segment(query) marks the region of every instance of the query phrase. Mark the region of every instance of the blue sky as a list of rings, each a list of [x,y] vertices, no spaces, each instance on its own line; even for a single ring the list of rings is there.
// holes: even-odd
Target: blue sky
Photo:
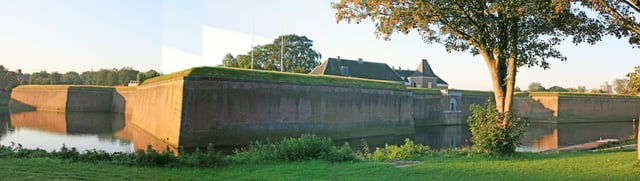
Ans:
[[[40,70],[65,72],[117,68],[128,66],[141,70],[155,69],[167,73],[194,66],[220,64],[223,55],[230,52],[235,55],[248,52],[253,41],[257,45],[271,42],[277,35],[293,33],[306,36],[314,41],[314,48],[321,53],[324,59],[337,56],[350,59],[362,58],[366,61],[383,62],[395,67],[415,69],[421,58],[428,59],[435,72],[450,84],[450,88],[484,90],[492,89],[489,74],[481,57],[474,57],[465,52],[447,53],[440,44],[424,44],[414,32],[407,35],[393,35],[391,41],[375,39],[373,24],[367,21],[360,24],[336,23],[330,1],[312,0],[307,1],[291,0],[239,0],[235,1],[207,0],[0,0],[0,64],[11,69],[21,68],[25,72],[35,72]],[[569,59],[566,63],[553,59],[551,69],[531,68],[520,68],[517,86],[525,89],[532,82],[537,81],[548,87],[555,85],[567,87],[585,86],[589,88],[599,87],[603,82],[621,78],[640,64],[640,49],[632,49],[625,39],[619,40],[608,36],[606,40],[595,45],[573,45],[567,42],[559,48]]]

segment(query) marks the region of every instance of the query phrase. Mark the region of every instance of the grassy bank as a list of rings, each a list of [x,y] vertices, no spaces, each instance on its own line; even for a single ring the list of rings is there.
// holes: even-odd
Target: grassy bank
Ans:
[[[183,77],[209,77],[232,78],[239,79],[260,80],[307,84],[318,85],[329,85],[355,87],[379,88],[397,90],[407,90],[402,84],[385,81],[381,81],[366,79],[336,76],[312,75],[306,74],[255,70],[233,68],[219,67],[195,67],[183,71],[161,76],[146,80],[143,84],[149,84],[166,80],[175,79],[180,79]]]
[[[5,158],[0,158],[0,177],[7,180],[137,180],[461,180],[635,180],[640,179],[640,165],[636,158],[636,152],[585,152],[581,153],[539,154],[525,153],[509,158],[471,157],[458,157],[450,158],[442,156],[435,156],[427,159],[421,164],[400,168],[388,163],[366,161],[351,163],[352,162],[334,163],[319,160],[266,164],[236,164],[215,168],[199,168],[179,167],[175,168],[127,166],[103,163],[92,163],[72,162],[54,159],[42,158],[27,159]]]

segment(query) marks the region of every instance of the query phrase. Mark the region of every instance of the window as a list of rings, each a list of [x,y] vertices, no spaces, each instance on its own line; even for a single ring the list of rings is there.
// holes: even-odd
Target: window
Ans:
[[[457,109],[457,102],[455,98],[450,98],[450,111],[456,111]]]
[[[342,76],[349,76],[349,67],[347,66],[340,66],[340,71]]]

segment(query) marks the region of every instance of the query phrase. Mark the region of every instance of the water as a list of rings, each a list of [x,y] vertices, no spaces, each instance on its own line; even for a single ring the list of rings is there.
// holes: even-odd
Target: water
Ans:
[[[165,148],[167,145],[135,126],[128,123],[128,118],[120,114],[102,113],[89,113],[69,112],[65,113],[45,112],[27,112],[10,114],[6,109],[0,108],[0,144],[5,145],[19,144],[23,147],[33,149],[38,148],[50,151],[60,148],[64,145],[68,147],[75,147],[80,151],[93,149],[111,152],[132,152],[139,149],[146,149],[148,144],[156,148]],[[540,124],[532,123],[525,132],[522,140],[523,146],[519,147],[517,151],[539,151],[558,148],[608,138],[620,139],[633,135],[636,128],[631,121],[627,122],[595,123],[565,124]],[[456,125],[454,126],[439,126],[417,127],[415,134],[408,135],[382,136],[364,138],[371,147],[382,147],[386,144],[402,144],[405,138],[410,138],[416,143],[427,145],[435,149],[448,148],[472,145],[469,141],[472,138],[467,125]],[[355,147],[359,147],[361,138],[345,140],[336,140],[337,144],[348,142]]]

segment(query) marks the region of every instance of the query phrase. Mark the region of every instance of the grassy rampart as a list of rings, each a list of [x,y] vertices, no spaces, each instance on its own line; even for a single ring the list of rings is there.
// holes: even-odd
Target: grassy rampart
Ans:
[[[173,79],[180,79],[183,77],[213,77],[239,79],[275,81],[277,82],[294,83],[316,85],[327,85],[352,87],[375,88],[398,90],[407,90],[402,84],[392,82],[338,76],[314,75],[294,73],[254,70],[219,67],[195,67],[193,68],[153,78],[145,81],[142,85]]]
[[[611,98],[640,98],[640,97],[631,95],[606,94],[596,93],[588,93],[568,92],[519,92],[521,93],[517,93],[514,95],[520,97],[541,96],[549,96],[570,97],[592,97]]]

